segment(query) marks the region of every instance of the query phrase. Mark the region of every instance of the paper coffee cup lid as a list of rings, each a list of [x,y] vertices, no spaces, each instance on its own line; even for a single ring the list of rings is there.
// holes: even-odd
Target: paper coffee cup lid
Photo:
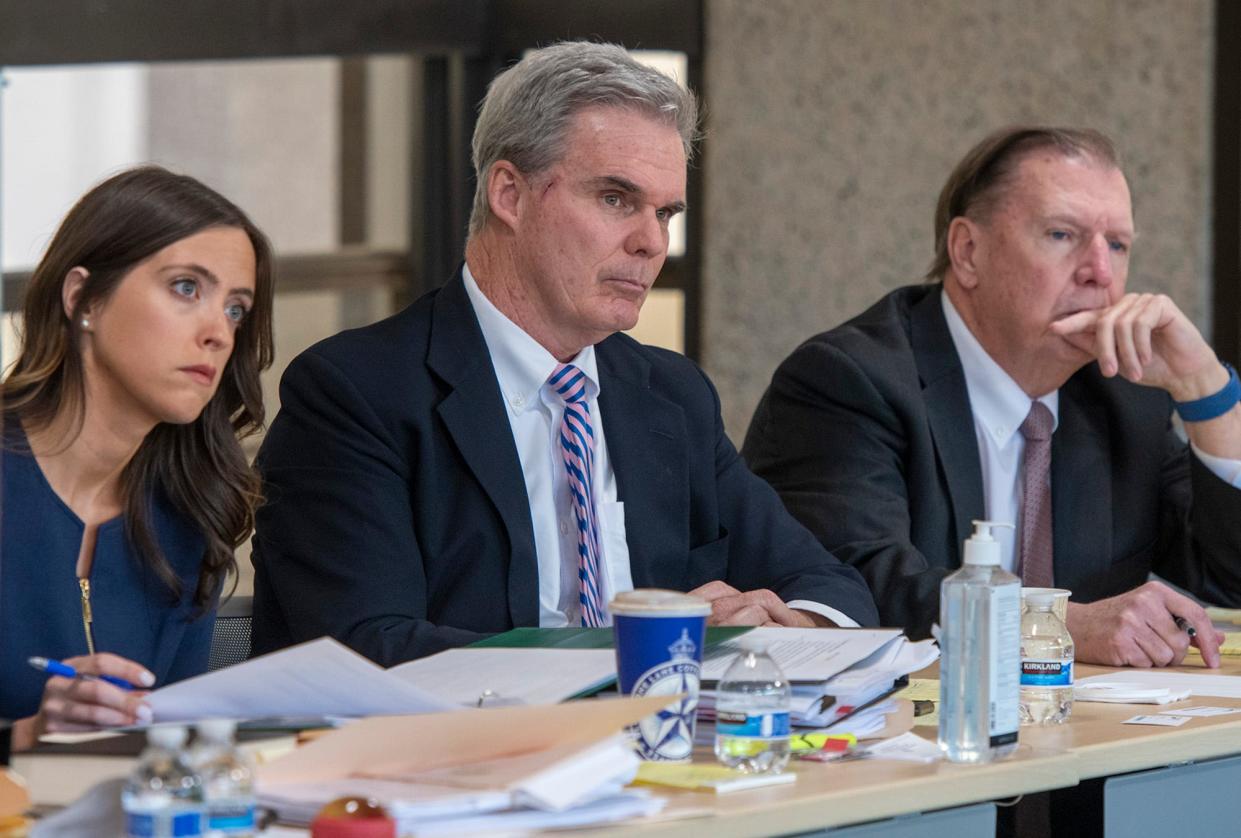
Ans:
[[[1023,587],[1021,590],[1021,595],[1024,600],[1033,604],[1044,605],[1053,602],[1059,597],[1068,598],[1072,592],[1066,589],[1057,588]]]
[[[619,594],[610,601],[609,612],[614,615],[633,616],[705,616],[711,613],[711,604],[698,597],[675,591],[660,589],[638,589]]]

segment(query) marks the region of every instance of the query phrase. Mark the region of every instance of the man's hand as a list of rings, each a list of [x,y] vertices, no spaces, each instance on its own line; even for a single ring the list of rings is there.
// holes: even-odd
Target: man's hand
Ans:
[[[1120,595],[1088,604],[1068,603],[1067,626],[1074,641],[1076,659],[1082,662],[1116,666],[1148,667],[1177,665],[1182,661],[1191,643],[1200,649],[1206,666],[1213,669],[1219,666],[1219,646],[1224,638],[1213,626],[1204,609],[1196,603],[1158,582],[1148,582],[1140,587]],[[1176,626],[1176,617],[1181,617],[1195,629],[1197,635],[1191,640],[1187,632]]]
[[[1228,382],[1228,374],[1198,330],[1169,297],[1161,294],[1141,294],[1129,293],[1110,307],[1079,312],[1054,322],[1050,329],[1084,352],[1094,356],[1103,375],[1109,377],[1119,374],[1132,382],[1165,390],[1177,401],[1191,401],[1215,393]]]
[[[1081,350],[1094,356],[1103,375],[1109,377],[1119,374],[1136,383],[1166,390],[1177,402],[1193,401],[1217,393],[1228,383],[1229,374],[1196,328],[1170,299],[1164,295],[1128,294],[1109,308],[1079,312],[1054,322],[1050,329]],[[1222,458],[1241,459],[1241,407],[1234,406],[1232,410],[1212,420],[1185,423],[1185,431],[1200,451]]]
[[[19,720],[15,726],[14,750],[24,750],[32,746],[43,733],[88,731],[100,728],[125,726],[152,721],[152,710],[145,700],[147,693],[143,691],[127,691],[101,680],[55,676],[48,679],[38,713],[34,716]],[[108,675],[123,679],[137,686],[148,687],[154,684],[154,676],[139,664],[116,655],[103,653],[95,655],[70,658],[64,661],[82,675]]]
[[[721,581],[714,581],[688,592],[711,603],[712,612],[708,619],[708,625],[717,626],[738,625],[761,626],[810,627],[829,624],[825,620],[821,623],[816,622],[809,613],[791,609],[772,591],[764,589],[742,592]]]

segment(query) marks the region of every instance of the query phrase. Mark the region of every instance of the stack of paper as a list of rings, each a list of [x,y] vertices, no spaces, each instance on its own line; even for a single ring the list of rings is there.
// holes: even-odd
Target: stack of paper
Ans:
[[[260,783],[259,803],[275,811],[282,822],[306,826],[325,803],[342,796],[361,796],[380,801],[394,818],[400,835],[470,834],[483,831],[581,826],[658,813],[664,802],[641,792],[623,788],[635,776],[639,762],[626,738],[617,735],[593,745],[552,749],[518,757],[498,758],[481,763],[380,778],[363,773],[333,781]]]
[[[617,731],[666,704],[668,697],[570,703],[562,706],[502,707],[487,710],[364,719],[325,735],[258,769],[258,791],[261,803],[275,809],[282,820],[303,825],[326,803],[343,795],[365,795],[383,802],[398,820],[400,835],[470,834],[485,831],[538,829],[596,824],[658,812],[663,802],[641,791],[623,788],[635,776],[639,762],[626,738]]]
[[[1134,704],[1152,704],[1161,705],[1183,700],[1189,697],[1191,693],[1188,689],[1173,689],[1166,687],[1143,688],[1128,684],[1109,682],[1104,681],[1091,684],[1080,684],[1074,687],[1074,697],[1075,701],[1088,702]]]
[[[386,670],[330,638],[324,637],[155,690],[149,698],[157,722],[195,720],[210,717],[242,719],[287,716],[360,716],[423,713],[493,704],[552,704],[605,685],[615,680],[615,657],[611,650],[575,649],[455,649]]]
[[[764,646],[792,684],[791,720],[794,725],[821,728],[835,725],[892,691],[900,679],[938,660],[938,648],[931,639],[912,643],[896,629],[875,630],[759,628],[741,638],[722,644],[713,651],[704,665],[704,680],[717,681],[738,653],[754,642]],[[715,690],[705,689],[700,697],[699,709],[700,719],[714,720]],[[876,713],[857,725],[862,734],[883,728],[882,713]]]
[[[1152,670],[1130,670],[1089,677],[1078,681],[1074,691],[1074,699],[1082,701],[1109,701],[1117,703],[1144,703],[1163,704],[1183,699],[1191,695],[1241,698],[1241,677]]]

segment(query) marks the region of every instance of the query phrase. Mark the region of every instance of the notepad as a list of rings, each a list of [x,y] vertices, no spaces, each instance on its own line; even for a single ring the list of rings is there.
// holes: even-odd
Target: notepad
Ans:
[[[795,783],[797,775],[790,772],[774,774],[746,774],[722,765],[643,762],[633,783],[643,785],[655,785],[697,791],[708,791],[720,794],[768,786]]]
[[[1233,609],[1217,607],[1206,607],[1206,611],[1208,618],[1215,622],[1241,625],[1241,609]]]
[[[939,691],[940,684],[938,679],[911,679],[908,686],[894,694],[893,698],[903,698],[915,702],[915,709],[914,727],[930,727],[937,728],[939,720],[938,713]],[[929,712],[918,713],[919,705],[925,706],[928,701],[931,706]]]
[[[1224,632],[1224,640],[1219,649],[1220,655],[1235,656],[1241,655],[1241,632]],[[1200,650],[1196,647],[1191,647],[1188,654],[1201,654]]]

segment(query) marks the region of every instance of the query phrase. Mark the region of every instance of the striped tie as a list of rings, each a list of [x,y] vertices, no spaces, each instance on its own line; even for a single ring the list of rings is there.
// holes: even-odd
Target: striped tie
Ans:
[[[582,626],[593,627],[606,625],[600,587],[600,549],[595,501],[592,486],[594,459],[594,437],[587,398],[587,377],[573,365],[559,364],[547,382],[564,405],[560,434],[561,451],[567,474],[572,505],[577,524],[579,595]]]

